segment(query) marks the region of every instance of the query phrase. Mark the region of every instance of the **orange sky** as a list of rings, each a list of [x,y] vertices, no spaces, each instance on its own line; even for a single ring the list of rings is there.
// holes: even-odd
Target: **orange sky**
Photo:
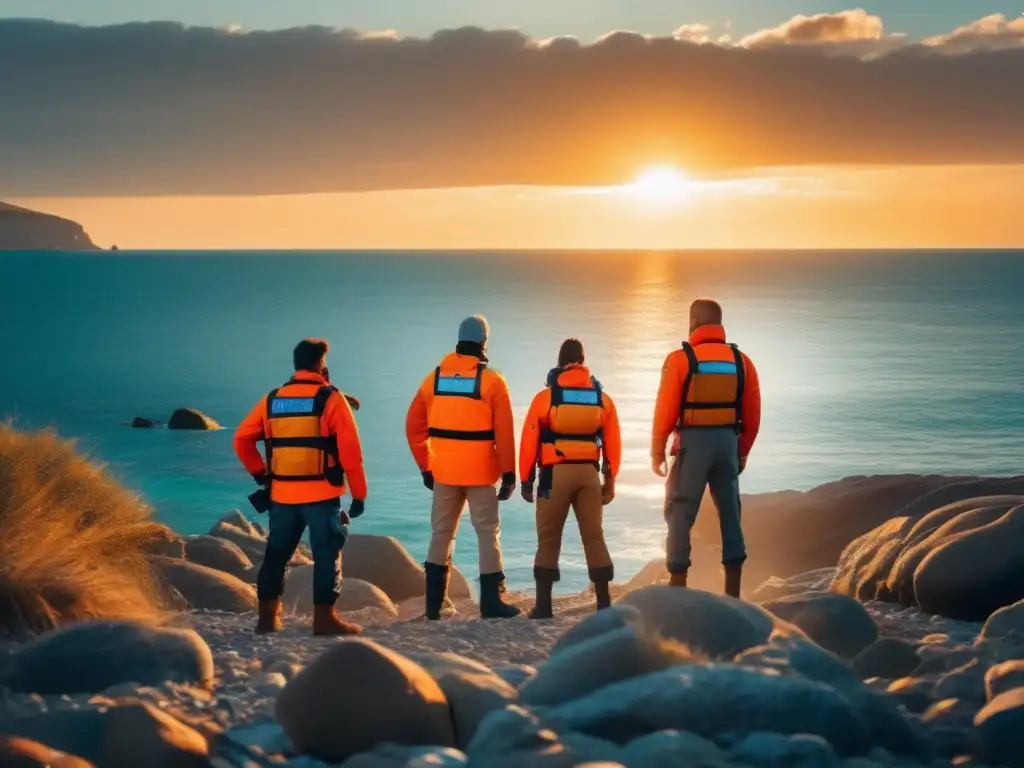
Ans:
[[[1024,246],[1024,216],[1020,215],[1020,190],[1024,188],[1024,166],[944,167],[822,168],[779,169],[717,180],[670,181],[664,189],[580,187],[498,187],[301,195],[218,197],[19,198],[10,202],[79,220],[98,244],[126,249],[537,248],[851,248],[893,247]]]

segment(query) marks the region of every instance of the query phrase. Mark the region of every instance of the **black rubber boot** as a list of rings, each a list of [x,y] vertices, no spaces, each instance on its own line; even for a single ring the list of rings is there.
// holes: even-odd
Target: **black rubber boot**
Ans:
[[[549,619],[553,618],[552,600],[553,582],[549,579],[542,579],[538,578],[536,581],[536,601],[535,606],[528,616],[532,619]]]
[[[426,608],[426,619],[431,620],[439,620],[441,616],[441,611],[446,599],[450,576],[450,567],[437,565],[429,562],[424,563],[426,582],[425,604]]]
[[[521,613],[519,608],[508,604],[503,601],[500,589],[505,575],[499,571],[498,573],[480,574],[480,614],[483,619],[500,618],[511,618],[517,616]]]
[[[725,594],[736,598],[740,598],[743,563],[729,563],[724,565],[725,575]]]

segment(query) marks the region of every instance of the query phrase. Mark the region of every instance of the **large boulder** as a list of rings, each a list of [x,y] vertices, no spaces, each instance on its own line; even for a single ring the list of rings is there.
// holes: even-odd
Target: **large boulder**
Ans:
[[[901,516],[914,517],[952,502],[973,497],[1007,494],[1024,494],[1024,477],[1002,478],[903,475],[852,476],[802,492],[788,491],[743,496],[744,533],[751,556],[745,565],[745,577],[750,584],[759,584],[772,576],[787,577],[814,569],[833,567],[843,551],[851,542],[889,520]],[[712,499],[709,494],[704,500],[694,531],[714,552],[720,545],[720,531]],[[695,558],[696,570],[700,570],[702,559]]]
[[[861,604],[848,596],[826,591],[817,591],[783,597],[763,603],[762,607],[774,615],[797,626],[822,647],[844,658],[853,658],[878,638],[878,632],[874,621]]]
[[[104,756],[103,765],[116,766],[134,766],[138,768],[205,768],[209,765],[207,740],[202,734],[152,705],[144,703],[131,703],[112,708],[106,718],[104,732]]]
[[[1024,598],[1024,561],[1014,544],[1024,530],[1024,496],[1003,495],[964,499],[921,513],[919,503],[911,509],[912,514],[893,519],[851,543],[842,554],[831,589],[864,600],[877,599],[917,606],[928,612],[963,621],[982,621],[998,609]],[[977,488],[977,482],[958,485],[959,490]],[[944,499],[958,489],[946,489]]]
[[[976,750],[980,757],[988,763],[1009,768],[1024,768],[1024,745],[1021,740],[1024,729],[1024,688],[1016,688],[1004,692],[998,695],[976,714],[974,721],[976,732]]]
[[[1024,600],[1020,600],[992,613],[985,622],[979,637],[983,641],[1008,641],[1024,645]]]
[[[78,623],[46,635],[16,651],[10,658],[3,685],[15,692],[54,694],[98,693],[117,684],[129,682],[153,686],[170,681],[206,686],[213,679],[214,669],[211,650],[200,636],[192,630],[153,627],[131,622],[99,621]]]
[[[167,428],[174,430],[217,430],[221,429],[221,425],[204,413],[196,409],[184,408],[180,408],[174,411],[167,423]]]
[[[0,765],[13,768],[93,768],[92,764],[80,758],[56,750],[32,740],[14,736],[1,736],[0,741]]]
[[[251,560],[238,545],[226,539],[206,535],[190,538],[184,542],[185,558],[191,563],[227,573],[243,581],[251,583],[255,578],[255,570]]]
[[[234,513],[218,521],[209,531],[210,536],[232,542],[247,556],[257,570],[263,561],[268,537],[253,523],[243,518],[244,523],[233,520]],[[289,563],[293,566],[312,564],[309,548],[301,543]]]
[[[183,560],[161,557],[154,557],[149,560],[163,586],[172,590],[184,600],[190,610],[209,610],[240,614],[256,611],[257,597],[254,587],[227,573]]]
[[[395,538],[388,536],[352,533],[346,542],[343,552],[343,573],[345,577],[366,581],[380,588],[396,603],[425,595],[425,578],[423,566],[415,560],[406,548]],[[449,587],[449,596],[454,599],[462,599],[471,597],[470,588],[464,576],[453,565]]]
[[[336,606],[340,611],[347,612],[370,608],[378,610],[393,618],[397,618],[398,614],[397,608],[384,592],[373,584],[353,578],[342,578],[340,593]],[[285,610],[295,615],[307,615],[313,613],[313,578],[315,565],[290,567],[286,578],[284,594],[282,599]]]
[[[763,644],[777,627],[798,632],[759,607],[730,597],[697,590],[663,586],[651,586],[628,593],[614,604],[634,608],[640,615],[640,621],[646,629],[658,635],[681,643],[699,654],[705,654],[712,658],[728,658],[743,650]]]
[[[388,742],[410,746],[453,746],[455,740],[449,713],[449,703],[441,688],[431,675],[412,661],[369,640],[352,638],[337,641],[290,681],[276,700],[277,719],[298,751],[331,762],[343,762],[346,758]]]
[[[859,653],[853,661],[854,668],[863,679],[878,678],[893,680],[900,679],[910,675],[918,668],[922,660],[914,646],[900,638],[882,637]]]
[[[460,748],[465,748],[472,740],[480,723],[489,712],[503,708],[516,700],[516,691],[513,687],[483,664],[452,653],[444,652],[413,654],[409,657],[429,672],[440,686],[451,706],[456,742]]]
[[[62,755],[80,757],[86,766],[96,765],[104,768],[108,764],[103,763],[103,732],[107,714],[99,709],[56,709],[52,711],[12,717],[0,711],[0,739],[12,737],[17,740],[23,756],[48,755],[40,749],[29,750],[25,742],[34,742]],[[36,764],[50,768],[84,768],[81,763],[42,762]],[[7,756],[0,750],[0,766],[15,768],[19,763],[7,760]],[[31,763],[21,763],[21,765],[34,765]]]

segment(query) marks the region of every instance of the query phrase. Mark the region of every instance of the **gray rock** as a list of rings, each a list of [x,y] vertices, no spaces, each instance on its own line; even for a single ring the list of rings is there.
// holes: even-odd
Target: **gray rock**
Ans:
[[[228,573],[187,561],[154,556],[150,561],[157,576],[164,586],[173,590],[184,599],[190,610],[211,610],[237,614],[255,612],[258,603],[255,588]]]
[[[821,735],[842,755],[863,754],[872,746],[872,740],[867,725],[854,711],[849,701],[830,687],[794,676],[785,677],[759,670],[730,665],[691,665],[672,668],[608,686],[586,697],[555,708],[550,712],[551,719],[569,729],[624,744],[651,732],[675,729],[688,731],[709,739],[726,732],[767,731],[792,734],[805,733]]]
[[[988,666],[973,658],[970,662],[942,676],[936,684],[932,693],[932,698],[938,701],[946,699],[959,699],[975,703],[980,706],[986,699],[986,678]]]
[[[772,732],[755,732],[749,734],[730,751],[729,756],[731,760],[743,765],[757,766],[759,768],[839,768],[839,759],[831,745],[820,737],[803,734],[788,736]]]
[[[50,694],[97,693],[119,683],[132,682],[144,685],[156,685],[168,681],[207,685],[214,675],[212,653],[204,640],[193,630],[152,627],[132,622],[80,622],[41,637],[13,655],[5,685],[14,691]]]
[[[255,570],[252,562],[237,544],[214,536],[205,535],[189,539],[185,543],[185,558],[190,562],[212,569],[225,572],[247,583],[251,583],[255,578]]]
[[[687,657],[673,644],[668,644],[631,626],[625,626],[603,633],[565,648],[540,665],[537,675],[523,685],[518,695],[524,704],[536,706],[554,706],[578,698],[616,682],[659,670]]]
[[[1024,599],[1011,605],[1001,608],[990,615],[983,625],[979,638],[983,640],[990,640],[997,639],[1024,642]]]
[[[620,603],[612,606],[608,609],[594,612],[581,621],[571,627],[559,637],[551,651],[551,656],[575,644],[589,640],[598,635],[628,626],[638,625],[641,621],[641,614],[635,607]]]
[[[694,589],[680,589],[667,586],[652,586],[633,591],[622,598],[615,604],[630,606],[640,613],[644,627],[654,633],[682,643],[694,651],[712,658],[729,658],[737,653],[764,643],[775,629],[776,621],[772,615],[754,605],[725,596]]]
[[[451,707],[456,736],[456,746],[465,749],[472,740],[480,723],[489,712],[502,709],[516,700],[516,690],[485,666],[470,659],[451,653],[419,654],[410,657],[430,673],[441,687]]]
[[[207,740],[202,734],[163,711],[148,704],[129,704],[112,708],[105,719],[104,728],[104,765],[117,766],[134,766],[141,768],[199,767],[208,765],[207,758],[208,751]]]
[[[83,758],[100,766],[104,756],[104,725],[107,714],[95,709],[79,709],[75,710],[62,710],[27,716],[17,717],[0,716],[0,734],[32,740],[56,750]]]
[[[986,700],[990,701],[998,695],[1009,690],[1020,687],[1024,687],[1024,659],[1015,659],[998,664],[988,669],[985,678]]]
[[[503,679],[514,688],[518,689],[537,674],[537,669],[529,665],[505,665],[493,668],[494,673]]]
[[[926,678],[905,677],[894,681],[886,691],[894,698],[909,712],[920,714],[932,707],[932,692],[935,687],[935,682]]]
[[[398,617],[397,609],[390,599],[382,590],[370,583],[353,578],[342,578],[339,597],[336,606],[340,612],[348,612],[370,608],[380,611],[393,619]],[[313,611],[313,581],[314,565],[292,566],[287,575],[283,600],[285,610],[295,615],[310,615]]]
[[[628,768],[677,768],[681,766],[690,766],[694,768],[717,768],[724,765],[726,758],[715,743],[694,734],[683,731],[667,730],[650,734],[631,741],[624,749],[622,761]]]
[[[977,756],[992,764],[1012,768],[1022,768],[1024,764],[1024,686],[1001,693],[978,712],[974,719]]]
[[[500,710],[493,710],[484,717],[466,750],[470,760],[485,760],[497,755],[503,755],[515,752],[538,752],[558,744],[557,734],[541,721],[537,714],[517,705],[510,705]]]
[[[394,744],[383,744],[372,751],[355,755],[344,762],[344,768],[457,768],[468,764],[467,758],[463,753],[453,748],[433,747],[411,747]]]
[[[853,667],[862,678],[878,677],[893,680],[911,675],[918,667],[922,661],[914,646],[907,642],[896,638],[882,637],[859,653],[853,660]]]
[[[778,617],[797,626],[822,647],[844,658],[853,658],[878,638],[877,626],[860,602],[846,595],[825,591],[792,595],[763,603],[763,608]]]
[[[922,722],[927,726],[929,738],[940,754],[946,757],[955,757],[962,754],[968,754],[971,750],[971,739],[973,728],[973,719],[977,709],[976,705],[957,699],[946,699],[935,703],[922,715]]]

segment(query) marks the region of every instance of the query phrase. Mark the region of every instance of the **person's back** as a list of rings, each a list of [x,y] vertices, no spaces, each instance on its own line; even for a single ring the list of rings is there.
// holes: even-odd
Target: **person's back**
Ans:
[[[295,376],[257,403],[235,432],[234,445],[238,457],[255,481],[269,492],[269,534],[264,560],[256,577],[260,613],[257,631],[262,633],[280,630],[285,571],[308,525],[314,562],[314,634],[357,634],[359,626],[341,620],[333,608],[340,593],[340,555],[348,534],[349,517],[357,517],[363,512],[367,486],[358,431],[348,397],[331,385],[326,365],[327,342],[309,338],[299,343],[293,352]],[[354,500],[348,514],[342,512],[340,502],[348,483]],[[267,457],[264,461],[257,446],[262,440]]]
[[[427,487],[433,494],[431,517],[432,534],[426,561],[426,614],[429,619],[438,620],[447,592],[453,547],[460,518],[467,503],[478,541],[480,572],[480,611],[483,618],[505,618],[517,615],[520,610],[503,602],[504,577],[500,538],[499,501],[509,498],[515,486],[514,420],[507,383],[501,374],[489,368],[486,351],[489,328],[483,316],[474,316],[462,322],[455,352],[448,355],[425,377],[410,405],[406,422],[407,441]],[[501,490],[496,492],[495,484],[501,479]]]
[[[560,578],[559,559],[565,522],[570,508],[574,511],[580,531],[590,579],[594,585],[598,609],[610,606],[609,586],[614,576],[613,564],[603,533],[603,507],[614,498],[614,483],[621,461],[621,439],[619,423],[614,403],[585,365],[583,345],[578,339],[567,339],[560,349],[558,367],[549,372],[547,387],[535,396],[523,427],[519,465],[523,499],[530,503],[534,502],[534,481],[539,480],[536,495],[536,519],[538,546],[534,564],[538,600],[530,617],[540,619],[552,617],[552,587]]]
[[[655,473],[666,476],[666,441],[675,433],[671,455],[675,456],[668,484],[665,515],[668,524],[667,565],[673,585],[685,586],[690,565],[690,536],[706,488],[709,488],[718,510],[722,535],[726,593],[738,597],[746,554],[741,524],[741,508],[738,477],[743,470],[760,426],[760,390],[756,367],[736,346],[727,342],[720,305],[707,299],[694,301],[690,313],[690,336],[679,349],[669,354],[663,367],[652,430],[651,457]]]

